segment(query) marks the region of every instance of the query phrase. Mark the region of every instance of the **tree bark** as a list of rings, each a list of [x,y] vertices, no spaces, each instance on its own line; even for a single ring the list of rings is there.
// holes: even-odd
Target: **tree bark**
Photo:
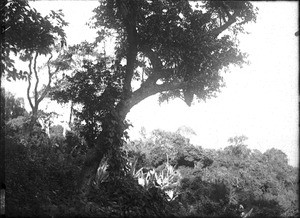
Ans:
[[[101,160],[104,156],[108,154],[111,149],[117,149],[122,147],[122,141],[121,139],[126,128],[123,124],[127,115],[132,107],[129,103],[131,102],[124,100],[119,102],[112,113],[112,118],[110,117],[107,118],[108,122],[102,122],[102,130],[99,136],[95,145],[88,151],[80,176],[79,188],[81,193],[84,198],[87,196],[90,191],[91,186],[94,179]],[[113,126],[111,126],[110,121],[116,117],[117,123]],[[110,135],[112,127],[117,134],[112,138]],[[117,165],[121,163],[114,163],[119,160],[115,159],[117,160],[112,164]],[[112,154],[112,159],[114,159],[116,155]]]

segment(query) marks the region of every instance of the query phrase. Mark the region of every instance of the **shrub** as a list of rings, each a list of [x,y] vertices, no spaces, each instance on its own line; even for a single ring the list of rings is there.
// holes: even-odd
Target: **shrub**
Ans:
[[[93,188],[88,200],[90,202],[95,202],[98,206],[99,212],[102,207],[102,213],[107,214],[111,216],[123,216],[134,217],[138,216],[149,217],[161,217],[170,216],[172,213],[171,208],[166,206],[169,204],[166,194],[161,190],[157,188],[153,187],[145,190],[142,186],[138,185],[137,181],[130,176],[119,178],[110,178],[107,182],[103,182],[101,186],[97,189]]]
[[[6,214],[9,216],[49,216],[61,214],[69,214],[69,208],[77,208],[71,205],[77,204],[73,200],[77,194],[76,189],[80,167],[76,165],[74,159],[66,158],[62,158],[58,155],[46,134],[37,126],[35,128],[31,135],[23,135],[21,130],[25,128],[20,124],[17,129],[11,122],[7,129],[9,134],[6,135],[5,152],[5,166],[7,190],[6,193]],[[66,156],[65,153],[60,155]],[[12,129],[17,131],[11,131]]]

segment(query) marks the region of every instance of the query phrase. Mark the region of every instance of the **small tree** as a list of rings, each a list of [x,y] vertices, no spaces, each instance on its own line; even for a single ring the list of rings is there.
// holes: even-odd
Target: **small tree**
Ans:
[[[63,15],[61,11],[55,12],[53,11],[48,15],[44,17],[34,9],[31,8],[26,1],[10,1],[5,3],[1,2],[1,10],[4,10],[4,27],[6,28],[1,29],[1,35],[5,35],[5,39],[1,45],[1,51],[5,58],[1,62],[6,73],[7,79],[25,79],[28,81],[27,94],[27,98],[32,111],[32,125],[36,122],[38,115],[38,110],[40,102],[44,99],[50,90],[53,76],[58,72],[67,68],[66,60],[62,61],[64,57],[61,53],[53,62],[52,60],[55,52],[58,52],[66,43],[64,30],[62,28],[68,24],[63,20]],[[41,68],[40,69],[37,62],[38,56],[46,55],[48,60],[45,65],[47,69],[48,77],[48,83],[39,89]],[[28,63],[28,71],[17,71],[12,63],[14,63],[10,56],[12,52],[16,55],[18,55],[21,60]],[[33,76],[35,80],[33,83]],[[31,97],[31,90],[33,94]]]
[[[26,72],[26,78],[28,82],[27,91],[27,98],[32,111],[32,125],[37,121],[38,115],[39,106],[41,102],[48,94],[51,89],[51,86],[53,78],[59,71],[65,70],[69,68],[68,61],[69,61],[61,50],[64,45],[65,36],[64,32],[62,28],[67,24],[62,18],[63,14],[60,12],[56,14],[53,10],[50,15],[45,17],[45,19],[52,19],[59,22],[58,26],[49,23],[50,26],[48,27],[51,34],[56,35],[61,38],[56,38],[56,42],[53,43],[49,49],[46,54],[43,53],[43,51],[37,50],[26,51],[24,55],[21,53],[21,60],[28,62],[28,72]],[[39,88],[40,82],[40,75],[42,71],[42,68],[38,69],[38,56],[47,55],[48,59],[46,65],[48,77],[48,83],[41,88]],[[55,52],[59,52],[56,59],[52,61],[53,56]],[[33,94],[31,97],[31,91],[33,85]],[[33,82],[33,73],[35,78],[34,85]],[[56,44],[58,39],[60,43]]]

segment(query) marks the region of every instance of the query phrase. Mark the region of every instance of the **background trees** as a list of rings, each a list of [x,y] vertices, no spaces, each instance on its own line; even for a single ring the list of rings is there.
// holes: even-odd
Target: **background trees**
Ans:
[[[189,152],[193,146],[189,143],[187,139],[177,133],[173,133],[156,130],[148,137],[143,137],[138,141],[132,142],[125,147],[130,158],[138,157],[138,161],[136,165],[136,169],[143,167],[154,168],[159,172],[166,163],[168,157],[171,164],[180,171],[182,176],[180,187],[179,195],[171,204],[179,204],[175,207],[181,209],[176,212],[182,216],[188,215],[201,216],[239,216],[238,205],[243,204],[245,213],[252,209],[252,215],[257,216],[271,217],[289,216],[294,216],[298,213],[296,203],[297,191],[296,187],[286,181],[296,181],[296,169],[287,165],[284,154],[280,151],[273,150],[262,153],[258,151],[247,148],[245,136],[237,136],[229,139],[229,146],[221,150],[195,148],[193,149],[199,152],[195,159],[194,153]],[[285,182],[281,181],[279,170],[286,167]],[[182,165],[177,161],[181,159],[183,153],[186,160],[190,160],[187,165]],[[268,158],[271,152],[278,153],[271,157],[282,157],[280,158],[272,158],[275,162],[270,161]],[[209,162],[205,167],[205,161]],[[291,188],[294,191],[292,196]],[[194,165],[190,165],[191,161]]]
[[[177,198],[172,202],[179,209],[176,213],[186,216],[187,214],[197,216],[240,216],[241,211],[238,210],[240,203],[244,208],[244,213],[253,209],[251,214],[258,217],[262,216],[266,217],[295,216],[298,212],[296,199],[298,194],[295,183],[297,174],[295,172],[296,168],[289,166],[286,161],[286,155],[279,150],[272,149],[262,153],[256,150],[252,150],[247,147],[247,136],[237,136],[229,138],[229,145],[223,149],[204,149],[191,145],[188,139],[177,133],[166,132],[159,130],[155,130],[148,137],[144,137],[127,145],[126,148],[130,157],[134,156],[139,157],[136,167],[139,168],[144,166],[155,168],[158,172],[165,165],[169,156],[169,162],[180,172],[181,176],[180,184]],[[285,169],[285,173],[283,177],[281,169]]]
[[[1,93],[3,93],[5,99],[1,100],[1,108],[5,108],[4,113],[5,111],[5,119],[3,120],[7,121],[11,119],[16,118],[19,116],[23,116],[27,113],[24,107],[24,99],[22,98],[16,98],[13,94],[9,92],[5,92],[4,88],[1,88]]]
[[[177,133],[168,132],[157,129],[152,132],[150,137],[143,140],[138,140],[131,142],[125,146],[125,148],[131,157],[132,155],[137,155],[141,157],[140,161],[144,161],[144,165],[146,165],[149,167],[153,167],[158,168],[165,164],[167,160],[172,165],[176,168],[194,168],[198,165],[204,168],[213,162],[206,156],[201,148],[193,146],[189,141],[189,139],[176,132]],[[141,164],[138,161],[137,167]]]

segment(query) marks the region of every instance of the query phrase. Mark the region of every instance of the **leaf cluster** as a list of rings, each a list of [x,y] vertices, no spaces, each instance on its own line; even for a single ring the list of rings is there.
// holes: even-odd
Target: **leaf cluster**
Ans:
[[[52,98],[62,103],[65,103],[71,100],[75,104],[79,106],[74,111],[79,123],[85,122],[84,129],[83,131],[86,138],[90,140],[95,140],[100,129],[104,129],[101,126],[104,120],[113,109],[118,101],[120,101],[120,96],[122,84],[122,78],[118,75],[112,73],[106,68],[105,60],[102,60],[96,63],[93,63],[89,61],[84,61],[83,70],[75,72],[74,76],[66,76],[65,80],[60,85],[56,86],[58,88],[52,92]],[[95,144],[92,141],[91,144]]]
[[[69,24],[63,20],[63,14],[61,10],[57,12],[53,11],[48,15],[44,17],[34,9],[30,7],[27,0],[17,1],[14,0],[10,1],[1,1],[1,13],[3,22],[1,25],[1,55],[6,58],[1,59],[1,68],[5,70],[8,74],[8,78],[13,77],[11,78],[16,79],[20,76],[14,67],[14,62],[10,57],[10,53],[12,52],[16,55],[17,53],[21,54],[21,57],[26,58],[30,53],[35,52],[46,55],[51,52],[56,41],[60,39],[61,46],[66,45],[66,36],[63,27]]]

